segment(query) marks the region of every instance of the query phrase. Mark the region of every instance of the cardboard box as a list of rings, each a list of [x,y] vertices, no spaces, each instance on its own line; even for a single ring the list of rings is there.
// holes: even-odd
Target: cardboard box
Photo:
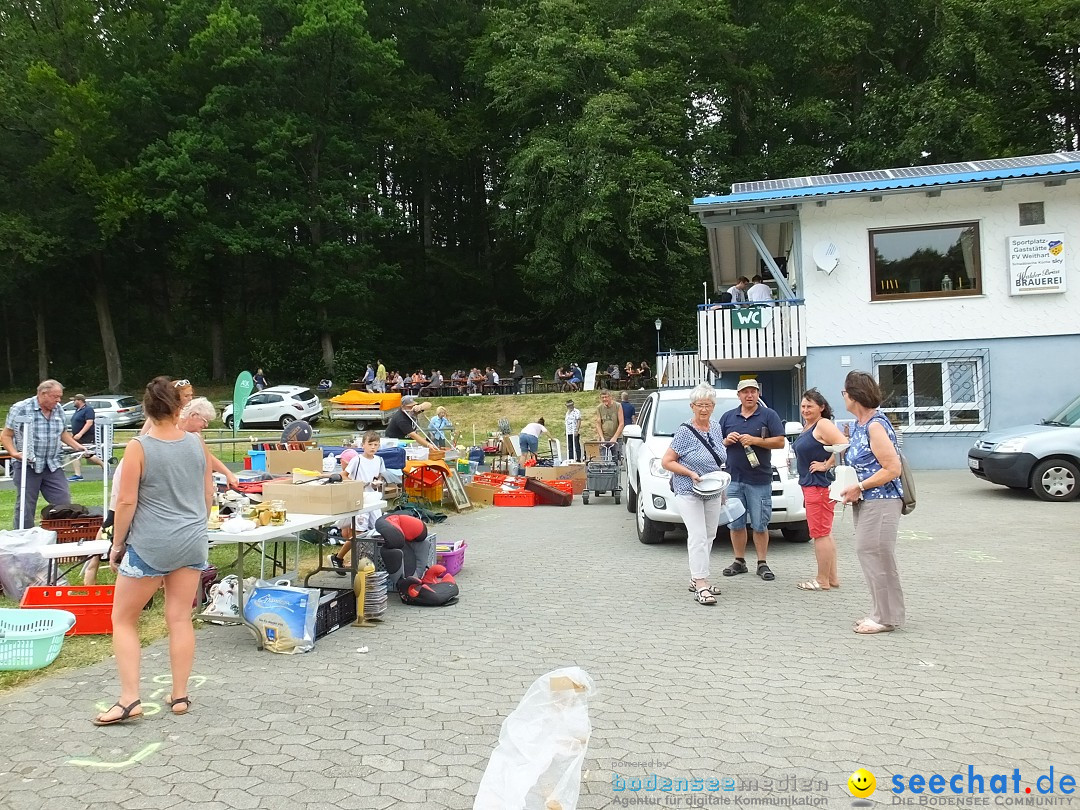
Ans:
[[[503,491],[498,487],[477,483],[471,483],[464,486],[464,489],[469,498],[470,502],[476,505],[483,505],[490,506],[494,505],[494,495]]]
[[[263,487],[263,501],[267,502],[277,499],[284,500],[287,512],[291,513],[335,515],[350,512],[364,504],[364,481],[346,481],[332,484],[308,484],[294,485],[290,483],[266,483]]]
[[[271,473],[278,474],[289,473],[295,468],[322,472],[323,454],[321,449],[316,448],[302,451],[296,450],[266,450],[266,470]]]
[[[558,480],[565,480],[570,481],[573,487],[573,494],[580,494],[584,491],[587,477],[585,464],[571,464],[552,467],[532,467],[526,468],[526,476],[543,481]]]

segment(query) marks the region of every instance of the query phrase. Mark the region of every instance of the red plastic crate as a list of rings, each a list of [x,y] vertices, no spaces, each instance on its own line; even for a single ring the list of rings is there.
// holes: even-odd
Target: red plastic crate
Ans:
[[[493,495],[493,506],[516,507],[531,507],[536,505],[536,497],[534,493],[530,491],[511,491],[507,492],[498,492]]]
[[[498,487],[507,479],[506,475],[489,472],[475,474],[473,478],[473,483],[482,484]]]
[[[70,635],[111,634],[112,630],[111,615],[113,604],[114,585],[96,585],[83,587],[55,586],[31,586],[26,589],[20,606],[24,608],[51,608],[69,611],[76,616],[76,623]]]
[[[573,495],[574,493],[573,483],[569,480],[559,479],[547,480],[543,482],[550,487],[557,489],[566,494]]]

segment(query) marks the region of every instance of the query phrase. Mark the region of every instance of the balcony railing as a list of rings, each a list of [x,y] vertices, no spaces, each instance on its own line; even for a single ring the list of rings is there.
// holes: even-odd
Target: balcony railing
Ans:
[[[804,302],[800,299],[773,302],[769,304],[736,305],[730,304],[700,305],[698,313],[698,337],[700,358],[718,370],[769,370],[790,368],[806,358],[805,314]]]

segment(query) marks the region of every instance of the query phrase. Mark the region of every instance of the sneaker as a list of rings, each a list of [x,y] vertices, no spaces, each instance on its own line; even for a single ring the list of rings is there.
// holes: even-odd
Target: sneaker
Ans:
[[[344,563],[342,559],[336,555],[331,555],[330,558],[331,563],[336,573],[340,576],[345,576],[346,572],[344,567]]]
[[[66,479],[70,482],[84,481],[84,477],[80,475],[71,475]]]

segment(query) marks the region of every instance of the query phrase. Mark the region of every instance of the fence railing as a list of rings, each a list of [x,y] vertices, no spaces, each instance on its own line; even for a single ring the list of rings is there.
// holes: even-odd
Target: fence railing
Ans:
[[[664,354],[658,354],[656,358],[656,373],[659,387],[691,387],[701,382],[714,382],[714,375],[702,361],[697,351],[672,351]]]
[[[801,299],[761,305],[715,305],[698,307],[698,332],[699,352],[703,360],[710,361],[755,360],[776,358],[796,360],[806,357],[805,307]]]

